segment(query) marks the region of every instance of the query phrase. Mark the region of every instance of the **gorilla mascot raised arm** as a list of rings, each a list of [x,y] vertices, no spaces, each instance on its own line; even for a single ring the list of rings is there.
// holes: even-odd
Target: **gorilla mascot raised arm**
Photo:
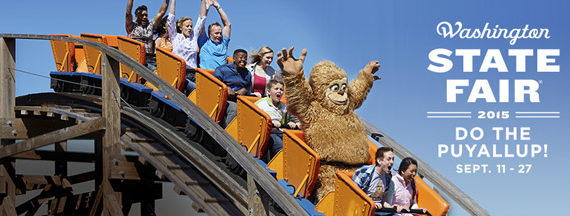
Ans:
[[[357,78],[349,83],[345,71],[329,61],[321,61],[314,66],[310,74],[309,82],[306,81],[303,69],[303,63],[307,52],[304,48],[298,60],[292,56],[293,46],[287,52],[284,48],[278,55],[278,64],[282,71],[286,87],[287,101],[287,110],[295,115],[300,119],[304,133],[305,140],[319,155],[321,159],[321,164],[316,185],[316,197],[312,197],[316,203],[325,195],[334,189],[335,172],[339,170],[354,171],[361,166],[367,164],[370,158],[366,130],[353,110],[361,106],[373,84],[379,77],[373,75],[380,66],[378,61],[371,61],[360,71]]]

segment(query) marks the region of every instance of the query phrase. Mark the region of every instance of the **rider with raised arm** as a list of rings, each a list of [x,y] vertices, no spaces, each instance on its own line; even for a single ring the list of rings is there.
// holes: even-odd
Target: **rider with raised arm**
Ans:
[[[200,61],[200,68],[213,70],[219,66],[227,63],[227,54],[231,31],[231,24],[226,14],[220,5],[216,0],[212,0],[212,5],[215,7],[219,14],[223,24],[223,29],[218,22],[213,23],[208,26],[208,30],[207,34],[201,33],[198,43],[200,47],[200,55],[199,53]]]
[[[142,5],[136,8],[135,13],[135,21],[133,22],[132,12],[133,4],[133,0],[128,0],[127,4],[125,22],[125,26],[128,37],[132,38],[141,42],[145,45],[146,59],[146,65],[149,69],[154,70],[156,69],[155,49],[154,45],[153,32],[157,28],[160,21],[166,12],[170,0],[165,0],[161,6],[156,16],[149,22],[148,15],[148,11],[146,6]]]
[[[204,26],[208,9],[213,3],[209,0],[202,0],[199,17],[196,22],[196,25],[193,29],[192,19],[189,17],[182,17],[175,22],[175,10],[176,0],[173,0],[169,10],[168,23],[168,30],[173,48],[173,53],[184,59],[186,63],[186,93],[188,94],[195,89],[195,68],[197,67],[198,39],[200,32],[203,31]]]

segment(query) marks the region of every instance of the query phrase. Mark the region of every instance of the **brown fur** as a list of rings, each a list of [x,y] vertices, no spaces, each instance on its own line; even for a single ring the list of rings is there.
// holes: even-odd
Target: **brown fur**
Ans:
[[[370,72],[361,71],[356,79],[349,83],[345,92],[348,96],[347,103],[343,105],[334,104],[326,95],[333,83],[346,83],[347,79],[346,73],[332,62],[322,61],[313,67],[308,83],[302,72],[295,75],[284,76],[285,84],[287,88],[288,111],[298,116],[302,123],[305,139],[308,145],[314,149],[324,162],[339,162],[347,165],[345,166],[329,165],[323,164],[320,169],[316,186],[316,201],[320,200],[325,194],[334,189],[334,175],[337,170],[353,170],[368,162],[370,156],[367,141],[366,130],[354,112],[355,109],[361,106],[372,86],[374,79]]]

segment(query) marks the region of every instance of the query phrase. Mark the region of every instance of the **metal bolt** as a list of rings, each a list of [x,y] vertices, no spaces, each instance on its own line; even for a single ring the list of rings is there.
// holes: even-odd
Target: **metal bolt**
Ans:
[[[117,159],[113,159],[113,162],[115,166],[118,166],[119,165],[119,161]]]
[[[7,122],[6,122],[8,126],[12,127],[12,121],[11,120],[7,120]]]
[[[255,191],[255,195],[259,195],[259,190],[256,189]]]
[[[17,131],[16,130],[12,130],[12,132],[11,132],[13,136],[17,136]]]
[[[119,170],[119,174],[123,179],[125,176],[125,172],[121,170],[120,172]]]
[[[251,208],[247,211],[249,211],[249,215],[252,215],[253,213],[253,209]]]

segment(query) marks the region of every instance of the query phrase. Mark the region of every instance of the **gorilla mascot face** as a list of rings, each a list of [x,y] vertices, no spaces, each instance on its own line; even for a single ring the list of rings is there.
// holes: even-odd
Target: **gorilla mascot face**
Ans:
[[[339,115],[343,115],[348,113],[350,101],[348,95],[349,94],[348,89],[347,77],[346,72],[330,61],[322,61],[314,66],[310,74],[309,83],[314,94],[312,99],[316,101],[329,111]]]

